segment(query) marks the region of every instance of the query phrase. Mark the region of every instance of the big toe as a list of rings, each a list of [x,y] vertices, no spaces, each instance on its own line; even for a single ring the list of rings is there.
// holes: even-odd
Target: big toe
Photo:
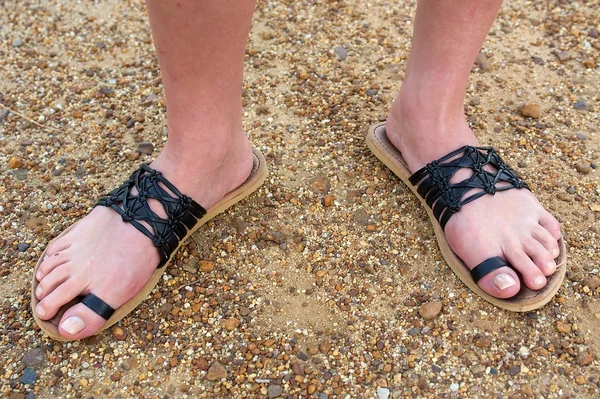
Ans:
[[[79,340],[94,335],[103,327],[106,322],[107,321],[82,303],[78,303],[66,311],[59,324],[59,332],[61,336],[68,340]]]
[[[508,267],[502,267],[482,277],[478,282],[480,288],[487,293],[497,298],[506,299],[513,297],[520,291],[520,281],[515,271]]]

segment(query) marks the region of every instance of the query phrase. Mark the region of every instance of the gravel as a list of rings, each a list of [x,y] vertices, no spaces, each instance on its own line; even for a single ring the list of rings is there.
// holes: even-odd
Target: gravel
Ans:
[[[416,2],[302,2],[260,1],[248,44],[243,97],[245,132],[267,157],[271,175],[258,192],[201,228],[183,247],[150,297],[113,329],[77,343],[53,342],[38,331],[29,307],[32,272],[37,259],[50,240],[89,211],[98,198],[128,176],[140,162],[151,162],[151,156],[137,152],[140,143],[152,143],[152,157],[160,153],[166,136],[166,111],[159,71],[142,2],[83,2],[50,0],[43,3],[3,2],[0,13],[9,22],[3,25],[0,102],[12,110],[0,122],[0,396],[51,398],[185,397],[218,398],[268,397],[281,387],[281,398],[373,398],[426,397],[484,397],[492,392],[499,397],[599,397],[600,339],[597,326],[600,321],[600,195],[596,165],[599,157],[599,40],[594,22],[600,20],[600,11],[594,2],[552,0],[545,5],[516,0],[506,1],[482,49],[493,70],[485,73],[475,64],[467,90],[466,116],[483,145],[493,144],[530,184],[541,203],[561,221],[569,252],[569,274],[555,299],[541,310],[522,315],[497,309],[475,295],[457,279],[442,259],[429,218],[417,199],[367,149],[363,140],[368,126],[384,118],[404,75]],[[527,103],[538,105],[525,115],[520,108]],[[585,101],[586,110],[574,109],[576,101]],[[12,45],[16,38],[27,38],[20,48]],[[343,61],[338,48],[350,50]]]

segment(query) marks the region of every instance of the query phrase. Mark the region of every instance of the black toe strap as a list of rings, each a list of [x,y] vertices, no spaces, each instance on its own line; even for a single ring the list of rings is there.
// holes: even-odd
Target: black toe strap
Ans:
[[[81,303],[89,308],[100,316],[106,320],[110,319],[115,310],[109,305],[95,295],[90,293],[81,300]]]
[[[494,257],[486,260],[482,262],[474,268],[470,272],[473,279],[476,283],[482,278],[493,271],[506,266],[511,267],[509,263],[505,260],[499,257]]]
[[[519,177],[517,173],[505,164],[494,149],[487,147],[480,147],[464,146],[430,163],[410,176],[410,182],[417,187],[418,192],[432,210],[435,217],[443,230],[451,216],[458,212],[462,206],[485,195],[493,195],[497,192],[513,189],[529,189],[528,185]],[[471,176],[460,182],[451,183],[450,181],[460,169],[467,169],[471,170]],[[489,170],[483,169],[487,166]]]

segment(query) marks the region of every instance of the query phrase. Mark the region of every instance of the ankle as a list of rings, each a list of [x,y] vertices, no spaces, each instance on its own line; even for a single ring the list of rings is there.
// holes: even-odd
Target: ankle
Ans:
[[[159,170],[183,193],[191,197],[204,207],[209,209],[228,193],[242,184],[250,175],[253,165],[252,147],[248,139],[242,131],[231,134],[218,134],[214,132],[209,136],[205,135],[199,136],[193,140],[183,140],[179,137],[175,137],[167,141],[163,150],[151,166]]]
[[[461,98],[458,107],[457,100],[447,95],[428,94],[422,89],[405,83],[390,109],[386,124],[387,135],[392,144],[401,151],[411,171],[416,171],[432,160],[440,158],[449,152],[463,145],[479,145],[472,131],[467,125]]]

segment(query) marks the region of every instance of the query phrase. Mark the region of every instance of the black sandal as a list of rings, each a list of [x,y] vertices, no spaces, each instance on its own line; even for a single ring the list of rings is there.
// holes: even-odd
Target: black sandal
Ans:
[[[462,281],[476,293],[492,304],[513,311],[528,311],[539,308],[551,300],[562,284],[566,270],[566,250],[564,240],[559,240],[560,256],[556,259],[557,271],[548,280],[547,286],[538,291],[532,291],[522,283],[520,292],[512,298],[506,299],[497,298],[488,294],[477,285],[477,281],[493,271],[505,266],[512,267],[507,261],[499,257],[494,257],[486,260],[470,270],[452,250],[445,237],[444,228],[453,214],[457,213],[462,206],[485,195],[493,195],[498,192],[514,189],[530,189],[517,173],[505,164],[493,148],[464,146],[435,161],[431,162],[412,175],[401,153],[389,142],[385,129],[385,122],[377,125],[372,126],[367,137],[367,143],[372,152],[402,180],[419,198],[422,204],[426,206],[427,211],[433,223],[439,246],[446,261]],[[459,183],[449,183],[453,175],[461,168],[467,168],[473,171],[473,175]],[[491,172],[484,169],[486,165],[491,165],[496,172]],[[477,189],[475,193],[465,198],[466,193]]]

